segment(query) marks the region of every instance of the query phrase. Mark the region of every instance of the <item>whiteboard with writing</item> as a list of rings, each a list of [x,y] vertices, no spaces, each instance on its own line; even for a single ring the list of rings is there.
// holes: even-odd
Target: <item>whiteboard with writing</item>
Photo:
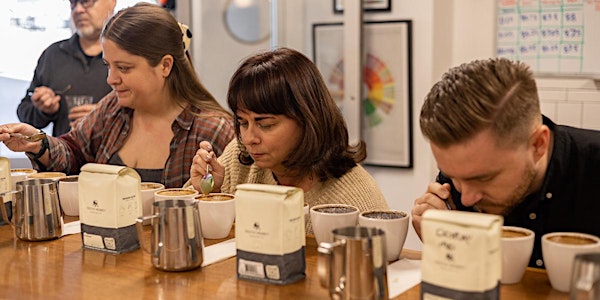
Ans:
[[[596,75],[600,74],[600,0],[498,0],[496,51],[497,56],[525,62],[538,74],[553,74]]]

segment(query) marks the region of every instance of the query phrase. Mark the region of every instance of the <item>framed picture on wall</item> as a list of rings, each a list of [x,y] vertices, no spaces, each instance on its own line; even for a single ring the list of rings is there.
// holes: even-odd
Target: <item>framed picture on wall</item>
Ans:
[[[370,165],[406,168],[413,168],[412,105],[412,23],[408,20],[388,21],[365,22],[364,27],[364,66],[363,75],[364,93],[361,101],[355,101],[356,105],[361,105],[362,114],[361,123],[361,139],[367,143],[367,158],[364,163]],[[352,105],[344,101],[343,23],[320,23],[313,25],[313,60],[319,69],[333,97],[343,111],[345,105]]]
[[[363,0],[363,7],[364,11],[371,12],[387,12],[391,11],[391,0]],[[335,14],[339,14],[343,13],[344,7],[344,0],[333,0],[333,9]],[[353,0],[346,0],[351,1]]]

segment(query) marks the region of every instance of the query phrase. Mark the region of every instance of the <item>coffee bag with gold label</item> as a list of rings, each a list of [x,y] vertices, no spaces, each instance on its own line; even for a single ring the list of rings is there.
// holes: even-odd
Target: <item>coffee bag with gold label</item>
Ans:
[[[79,206],[82,236],[84,248],[88,248],[113,253],[127,252],[139,248],[138,238],[135,226],[136,218],[142,215],[141,180],[139,174],[131,168],[119,166],[89,163],[82,167],[79,177]]]
[[[422,273],[421,294],[421,299],[499,299],[499,289],[501,274],[501,246],[500,239],[502,230],[503,220],[501,216],[480,213],[440,210],[429,210],[424,213],[421,226],[423,245],[421,268]]]
[[[277,284],[288,284],[305,277],[305,229],[303,205],[304,205],[303,192],[300,188],[258,184],[242,184],[237,186],[236,197],[236,207],[235,230],[237,253],[237,270],[238,278]]]

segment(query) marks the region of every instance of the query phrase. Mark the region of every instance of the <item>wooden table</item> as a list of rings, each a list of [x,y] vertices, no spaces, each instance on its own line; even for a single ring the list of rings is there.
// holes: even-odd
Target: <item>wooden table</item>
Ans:
[[[66,236],[56,240],[37,242],[25,242],[15,238],[11,226],[0,226],[0,271],[0,299],[98,299],[106,300],[119,299],[309,299],[328,299],[328,292],[319,285],[316,262],[317,258],[316,243],[313,237],[307,237],[306,254],[306,279],[284,286],[271,285],[236,279],[236,259],[232,258],[195,270],[184,272],[165,272],[155,269],[151,264],[149,254],[139,249],[132,252],[116,255],[82,248],[81,236],[77,234]],[[521,283],[501,286],[501,299],[568,299],[567,295],[551,289],[545,271],[528,270]],[[418,285],[394,299],[420,299],[420,289]],[[205,240],[207,246],[224,240]],[[415,251],[406,251],[403,255],[414,255]]]

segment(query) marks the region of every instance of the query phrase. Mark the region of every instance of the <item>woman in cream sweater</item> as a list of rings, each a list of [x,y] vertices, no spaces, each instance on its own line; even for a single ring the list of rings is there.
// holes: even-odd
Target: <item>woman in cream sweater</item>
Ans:
[[[357,146],[349,145],[347,128],[341,112],[331,96],[316,66],[301,53],[286,47],[248,57],[241,65],[231,79],[228,94],[228,104],[235,116],[235,127],[237,138],[230,143],[219,158],[215,159],[211,144],[203,140],[193,160],[190,183],[199,191],[201,180],[209,164],[214,180],[213,192],[234,193],[237,185],[243,183],[277,184],[303,188],[305,201],[312,207],[320,204],[341,203],[354,205],[362,211],[388,209],[387,203],[376,182],[360,164],[366,157],[366,145],[362,140]],[[312,231],[309,223],[307,230]]]

